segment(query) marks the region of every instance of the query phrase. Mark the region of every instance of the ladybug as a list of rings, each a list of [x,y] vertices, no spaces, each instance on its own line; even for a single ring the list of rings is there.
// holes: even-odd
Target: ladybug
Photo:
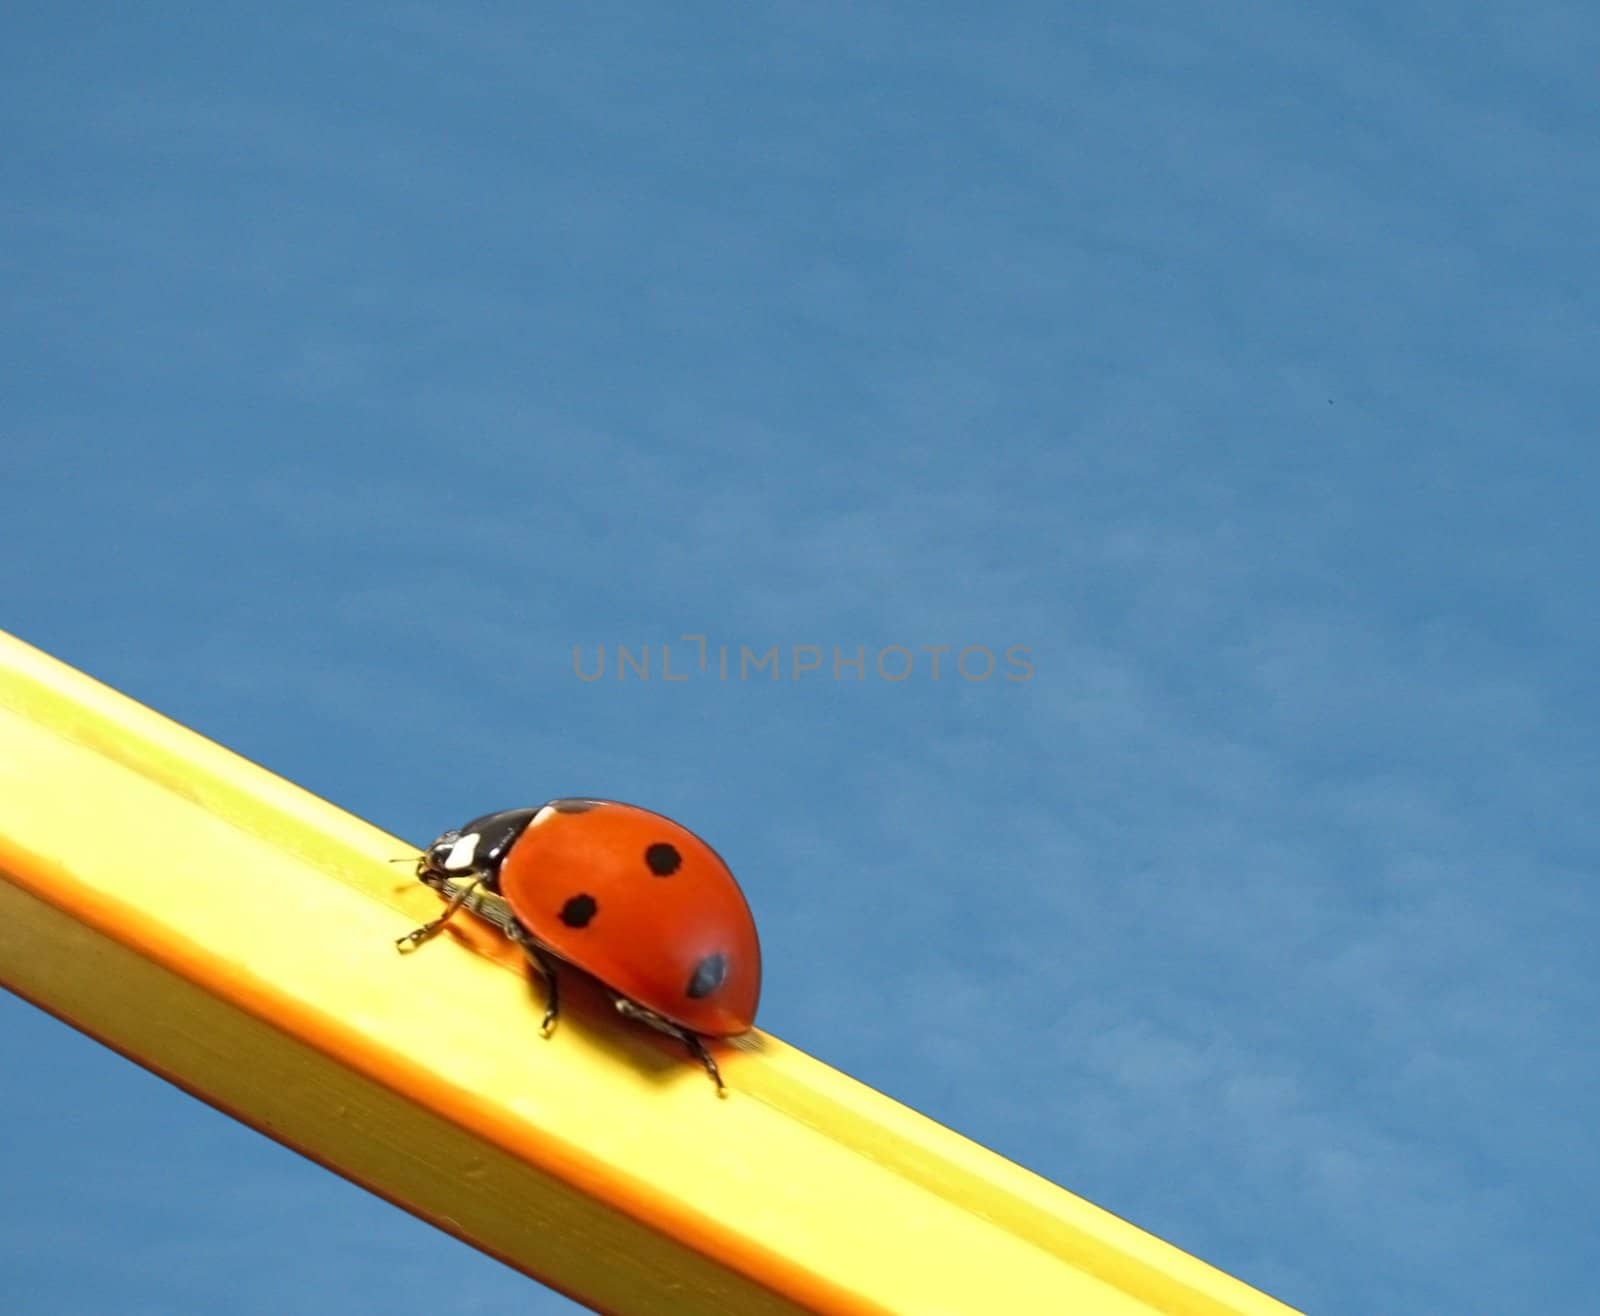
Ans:
[[[707,843],[679,823],[637,806],[602,799],[572,798],[486,815],[441,835],[419,856],[416,876],[446,899],[443,914],[397,940],[399,950],[411,950],[430,938],[462,907],[493,925],[519,945],[548,986],[542,1033],[549,1037],[559,1013],[558,963],[583,972],[606,988],[618,1012],[682,1042],[724,1092],[720,1070],[701,1039],[742,1035],[753,1026],[761,983],[760,944],[746,899],[726,863]]]

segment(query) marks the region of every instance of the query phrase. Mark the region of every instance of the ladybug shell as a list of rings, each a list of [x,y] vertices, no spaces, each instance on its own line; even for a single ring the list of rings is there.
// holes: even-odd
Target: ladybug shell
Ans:
[[[539,810],[504,856],[498,871],[498,891],[529,931],[555,954],[627,998],[694,1033],[721,1038],[746,1032],[753,1024],[760,992],[761,970],[759,943],[750,909],[729,867],[707,843],[672,820],[636,806],[607,801],[559,800]]]

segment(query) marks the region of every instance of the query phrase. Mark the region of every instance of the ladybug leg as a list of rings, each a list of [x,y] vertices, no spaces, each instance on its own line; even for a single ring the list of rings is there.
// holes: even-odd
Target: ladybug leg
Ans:
[[[396,939],[396,947],[403,952],[418,946],[435,935],[458,910],[468,903],[482,879],[477,877],[449,893],[449,900],[443,913],[431,921]]]
[[[715,1060],[705,1047],[699,1036],[674,1024],[655,1013],[624,997],[614,997],[615,1007],[620,1014],[645,1024],[654,1029],[683,1043],[693,1057],[703,1065],[716,1084],[719,1096],[726,1096],[726,1089]]]
[[[692,1055],[700,1061],[715,1082],[719,1096],[726,1096],[726,1089],[716,1062],[699,1037],[690,1032],[681,1032],[680,1037]]]
[[[547,1005],[541,1025],[541,1034],[548,1038],[553,1032],[559,1013],[559,983],[556,968],[551,958],[538,944],[521,924],[512,919],[505,927],[506,935],[520,946],[531,964],[545,981],[547,992]]]

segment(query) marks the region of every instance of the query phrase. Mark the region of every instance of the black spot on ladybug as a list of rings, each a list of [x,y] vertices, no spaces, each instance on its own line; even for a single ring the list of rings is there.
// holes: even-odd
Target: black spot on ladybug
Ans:
[[[654,843],[645,850],[645,861],[651,872],[658,877],[672,876],[680,868],[682,861],[679,851],[670,843]]]
[[[585,928],[594,917],[598,910],[598,905],[595,899],[587,894],[580,894],[569,899],[563,906],[560,912],[561,921],[570,928]]]
[[[597,807],[598,802],[593,800],[578,798],[567,798],[552,801],[550,806],[559,813],[573,814],[584,813]]]
[[[713,992],[724,983],[727,973],[727,957],[719,951],[706,956],[699,961],[686,988],[687,996],[696,999],[702,998]]]

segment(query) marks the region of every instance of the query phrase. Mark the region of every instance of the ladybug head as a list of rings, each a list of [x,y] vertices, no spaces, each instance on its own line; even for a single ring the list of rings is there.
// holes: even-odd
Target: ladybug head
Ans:
[[[486,815],[442,834],[424,851],[418,862],[418,877],[432,886],[453,879],[477,879],[490,891],[497,891],[500,863],[539,811],[535,809],[516,809]]]
[[[460,830],[452,830],[444,833],[429,845],[420,855],[417,862],[417,878],[432,885],[462,874],[465,870],[451,867],[451,859],[462,837]]]

